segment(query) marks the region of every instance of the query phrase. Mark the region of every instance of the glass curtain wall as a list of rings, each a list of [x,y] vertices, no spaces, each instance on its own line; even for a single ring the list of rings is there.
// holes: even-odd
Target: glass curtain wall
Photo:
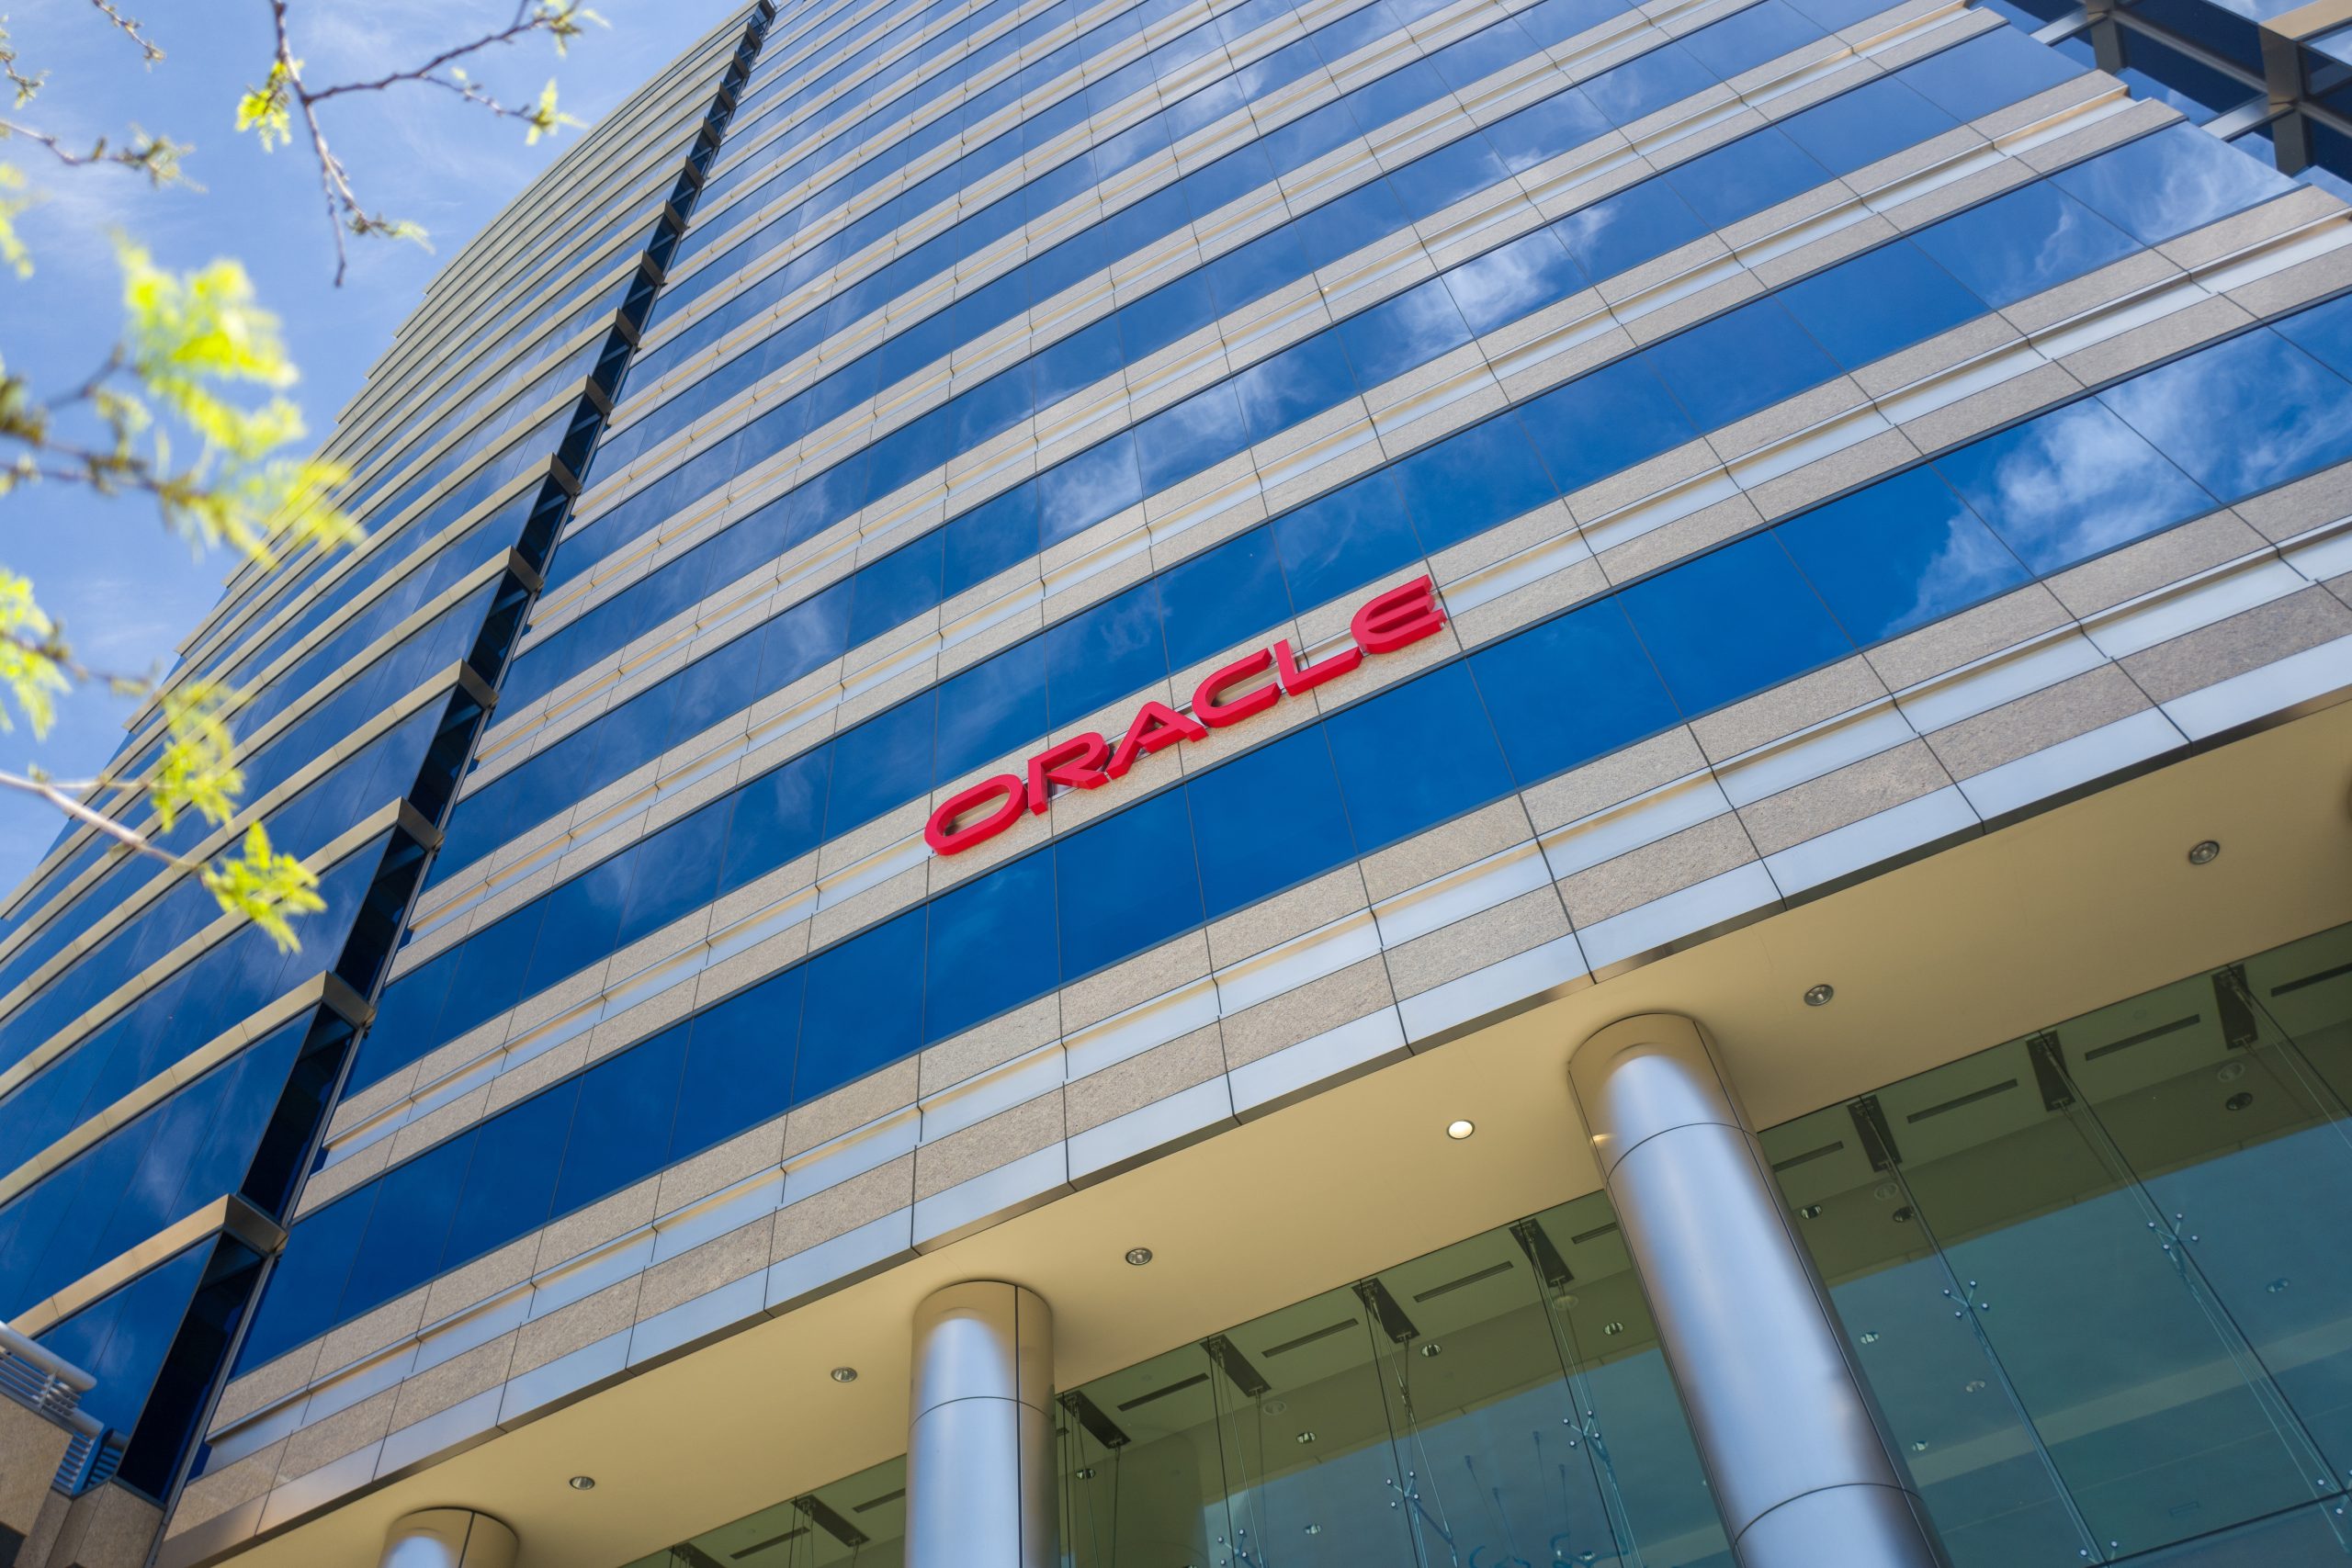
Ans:
[[[1763,1145],[1955,1568],[2054,1568],[2129,1559],[2148,1568],[2280,1568],[2352,1561],[2352,926],[2168,985],[1767,1131]],[[1063,1555],[1070,1568],[1729,1568],[1728,1551],[1607,1199],[1596,1193],[1161,1355],[1061,1395]],[[658,1552],[634,1567],[899,1568],[902,1460]]]
[[[1730,1568],[1726,1545],[1607,1200],[1597,1193],[1307,1300],[1063,1393],[1060,1427],[1063,1556],[1071,1568]],[[654,1553],[634,1568],[705,1568],[710,1562],[755,1568],[898,1568],[902,1560],[902,1459]]]
[[[2352,1464],[2352,927],[2322,934],[2038,1032],[1767,1132],[1762,1141],[1957,1568],[2031,1568],[2136,1557],[2187,1567],[2343,1562],[2352,1551],[2344,1493]]]

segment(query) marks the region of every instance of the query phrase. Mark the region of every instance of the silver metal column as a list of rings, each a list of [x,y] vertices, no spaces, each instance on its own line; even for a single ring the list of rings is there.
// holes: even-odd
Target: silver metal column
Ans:
[[[1938,1568],[1944,1562],[1918,1498],[1886,1432],[1822,1283],[1794,1231],[1762,1151],[1703,1032],[1690,1018],[1657,1013],[1624,1020],[1592,1035],[1571,1057],[1567,1072],[1740,1568]]]
[[[922,1301],[914,1318],[905,1560],[908,1568],[1057,1568],[1051,1311],[1035,1292],[1001,1281],[975,1281],[944,1288]]]
[[[495,1517],[463,1508],[437,1508],[411,1513],[396,1520],[387,1532],[380,1568],[513,1568],[520,1544],[514,1530]]]

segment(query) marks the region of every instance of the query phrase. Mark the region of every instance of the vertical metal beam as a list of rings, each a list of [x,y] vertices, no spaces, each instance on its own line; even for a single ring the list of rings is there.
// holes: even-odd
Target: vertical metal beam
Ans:
[[[396,1520],[387,1532],[380,1568],[513,1568],[520,1546],[514,1529],[492,1517],[464,1508],[438,1508],[412,1513]]]
[[[1052,1316],[1043,1298],[1022,1287],[999,1281],[976,1281],[943,1288],[920,1303],[914,1320],[905,1561],[909,1568],[1058,1568],[1052,1380]]]
[[[1657,1013],[1624,1020],[1592,1035],[1570,1057],[1568,1076],[1740,1568],[1939,1568],[1945,1561],[1837,1319],[1827,1293],[1795,1233],[1763,1153],[1702,1032],[1690,1018]]]

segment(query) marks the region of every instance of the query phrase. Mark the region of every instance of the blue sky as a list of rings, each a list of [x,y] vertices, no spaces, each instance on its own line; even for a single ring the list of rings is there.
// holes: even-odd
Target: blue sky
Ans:
[[[312,440],[322,440],[434,273],[579,132],[530,147],[519,123],[498,120],[443,92],[413,85],[338,100],[322,110],[326,130],[368,209],[424,224],[434,247],[356,242],[344,287],[333,288],[334,248],[307,150],[300,144],[266,155],[232,128],[239,89],[263,76],[272,54],[267,0],[209,0],[201,6],[127,5],[167,57],[152,70],[86,0],[16,0],[6,23],[22,69],[50,73],[40,98],[10,117],[82,145],[101,132],[119,140],[134,124],[195,145],[185,170],[203,190],[153,190],[128,170],[62,168],[29,142],[0,141],[0,161],[17,165],[44,199],[17,220],[37,270],[21,281],[0,271],[0,360],[42,392],[76,384],[100,363],[120,326],[119,280],[109,234],[122,231],[174,269],[233,256],[247,266],[261,301],[281,317]],[[89,664],[139,673],[168,666],[175,646],[217,596],[230,558],[193,558],[145,504],[51,484],[1,499],[0,564],[25,574]],[[592,123],[744,0],[596,0],[605,19],[561,61],[540,37],[478,57],[474,76],[504,100],[528,102],[553,75],[564,110]],[[513,5],[422,0],[292,0],[288,28],[312,85],[376,75],[505,25]],[[62,778],[95,773],[118,746],[129,705],[93,690],[69,697],[45,741],[20,728],[0,736],[0,766],[37,761]],[[0,795],[0,888],[14,888],[58,834],[57,815],[29,797]]]

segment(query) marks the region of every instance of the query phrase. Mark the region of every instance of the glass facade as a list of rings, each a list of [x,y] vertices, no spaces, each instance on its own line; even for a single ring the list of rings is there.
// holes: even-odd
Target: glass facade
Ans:
[[[704,45],[691,83],[650,88],[616,117],[639,164],[607,212],[593,178],[570,203],[520,209],[458,257],[451,274],[476,279],[462,305],[437,284],[326,445],[354,477],[339,502],[367,531],[363,545],[239,573],[168,679],[232,687],[243,811],[226,825],[187,813],[169,829],[143,821],[138,791],[107,792],[97,800],[170,852],[202,863],[255,823],[319,872],[326,911],[299,922],[299,950],[228,917],[184,869],[122,853],[107,836],[70,822],[39,870],[0,911],[0,1314],[97,1379],[82,1405],[105,1423],[119,1483],[160,1503],[180,1477],[314,1148],[563,515],[699,178],[694,150],[714,146],[765,27],[752,21]],[[155,765],[164,740],[153,709],[142,714],[107,773],[131,778]],[[558,167],[619,175],[610,127]],[[492,261],[519,239],[546,254],[545,265],[513,266]]]
[[[2239,1526],[2245,1544],[2177,1552],[2164,1562],[2323,1562],[2352,1553],[2346,1506],[2352,1305],[2336,1225],[2352,1191],[2346,1100],[2352,1068],[2352,931],[2337,929],[2064,1022],[1770,1131],[1763,1139],[1878,1396],[1957,1563],[2059,1562],[2126,1557]]]
[[[2352,927],[2324,932],[1982,1051],[1762,1134],[1783,1194],[1955,1568],[2020,1568],[2125,1561],[2175,1568],[2319,1563],[2352,1557],[2346,1495],[2352,1293],[2337,1237],[2352,1180]],[[1351,1282],[1059,1395],[1062,1560],[1077,1568],[1227,1568],[1282,1564],[1457,1568],[1500,1562],[1715,1568],[1731,1561],[1648,1310],[1605,1195],[1595,1193]],[[635,1561],[628,1568],[902,1563],[905,1461],[895,1460]]]
[[[2285,141],[2290,116],[2245,113],[2243,72],[2143,0],[2093,23],[2005,1],[1932,10],[1858,0],[1740,0],[1672,15],[1615,0],[796,0],[716,30],[578,148],[437,281],[338,434],[368,547],[240,580],[189,643],[186,671],[245,682],[246,775],[274,836],[330,863],[330,905],[296,958],[214,922],[202,897],[71,837],[0,915],[0,1135],[40,1152],[0,1179],[0,1301],[119,1385],[107,1416],[157,1433],[127,1476],[162,1499],[200,1420],[165,1568],[198,1568],[796,1305],[1345,1077],[1272,1081],[1313,1048],[1383,1062],[2294,710],[2352,647],[2341,525],[2292,521],[2352,469],[2352,312],[2339,211]],[[1793,1213],[1957,1568],[2317,1550],[2342,1522],[2333,1265],[2261,1192],[2342,1182],[2343,932],[1976,1055],[1764,1134]],[[1729,1566],[1729,1543],[1633,1261],[1642,1210],[1590,1194],[1064,1393],[1056,1409],[1068,1568]],[[906,1474],[886,1465],[670,1549],[685,1564],[901,1561]],[[973,784],[1036,768],[1031,811],[973,855],[928,853],[925,818]],[[1188,745],[1046,777],[1037,754],[1117,730],[1140,708]],[[1424,578],[1443,615],[1411,649],[1373,649],[1354,607]],[[1206,1121],[1082,1167],[1075,1144],[1197,1093]],[[1246,728],[1220,723],[1216,671],[1259,657],[1285,673]]]
[[[1074,1568],[1216,1568],[1511,1562],[1728,1568],[1731,1559],[1648,1315],[1605,1197],[1597,1194],[1521,1220],[1061,1393],[1058,1424],[1062,1556]],[[854,1561],[863,1568],[898,1568],[903,1562],[905,1461],[897,1460],[639,1560],[631,1568],[734,1561],[768,1568]]]
[[[814,954],[363,1185],[296,1225],[287,1271],[243,1351],[253,1366],[548,1222],[931,1044],[1413,834],[1877,642],[2352,453],[2352,392],[2326,364],[2352,362],[2352,301],[2224,342],[1974,443],[1521,632],[1218,765]],[[693,812],[404,976],[390,987],[352,1081],[364,1087],[607,955],[876,816],[902,775],[888,747],[936,755],[933,719],[970,688],[991,705],[936,774],[942,785],[1046,724],[1058,634],[1095,644],[1066,654],[1084,690],[1069,718],[1167,671],[1166,629],[1178,625],[1150,581]],[[1229,551],[1270,600],[1283,597],[1280,523],[1193,560],[1209,613],[1260,626],[1222,570]],[[1507,457],[1488,447],[1452,482],[1430,480],[1425,504],[1457,521],[1510,487]],[[1126,864],[1170,867],[1152,900],[1109,908],[1084,897]],[[469,1177],[469,1153],[521,1141],[564,1155],[520,1184],[498,1163]],[[1418,558],[1424,546],[1351,525],[1340,509],[1324,550]],[[1565,711],[1551,694],[1559,671],[1575,669],[1604,699]],[[484,1211],[478,1232],[450,1224],[465,1195]],[[1532,475],[1539,446],[1515,424],[1508,431]],[[1247,801],[1293,801],[1282,818],[1253,819]],[[1408,773],[1392,765],[1401,735],[1424,760]],[[2249,427],[2275,419],[2279,439],[2239,446]]]

